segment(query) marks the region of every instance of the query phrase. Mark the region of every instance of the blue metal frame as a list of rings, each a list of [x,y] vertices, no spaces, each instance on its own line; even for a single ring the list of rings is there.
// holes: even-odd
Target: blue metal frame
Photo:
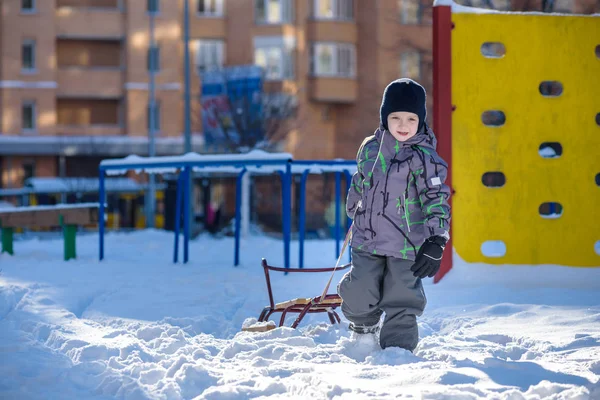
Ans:
[[[182,198],[183,186],[182,179],[186,176],[183,174],[179,174],[177,181],[176,196],[176,208],[174,226],[174,255],[173,262],[178,263],[179,244],[179,240],[181,224],[181,204]]]
[[[279,171],[278,172],[281,178],[282,194],[282,216],[283,230],[284,252],[284,268],[290,268],[290,252],[291,230],[291,183],[292,179],[291,168],[291,163],[287,163],[285,172]]]
[[[241,168],[247,166],[261,166],[272,165],[283,166],[292,161],[291,159],[287,160],[283,159],[271,159],[263,160],[259,159],[237,160],[207,160],[203,161],[193,160],[168,160],[179,156],[173,157],[161,157],[167,160],[163,160],[150,162],[142,160],[137,162],[123,163],[119,160],[105,160],[101,162],[100,169],[105,171],[110,170],[124,170],[151,169],[155,168],[160,169],[171,168],[175,169],[187,167],[196,167],[198,168],[216,166],[228,166]]]
[[[285,221],[284,230],[284,264],[285,268],[290,268],[290,253],[291,231],[291,208],[292,206],[291,201],[292,181],[291,162],[286,164],[286,183],[284,195],[284,199],[287,198],[287,207],[284,212],[284,223]]]
[[[310,169],[305,169],[302,174],[300,184],[299,222],[298,228],[299,238],[299,268],[304,268],[304,244],[305,236],[306,214],[306,184],[308,176]]]
[[[190,228],[190,192],[191,174],[192,166],[186,166],[183,173],[184,175],[184,200],[183,198],[184,206],[184,254],[183,259],[184,263],[187,263],[189,259],[189,250]]]
[[[302,173],[300,183],[299,218],[298,225],[299,253],[298,264],[299,268],[304,268],[304,248],[306,224],[306,184],[310,169],[306,168]],[[335,224],[336,234],[336,238],[335,258],[339,257],[340,247],[340,233],[341,221],[339,216],[341,211],[341,172],[335,172],[336,176],[335,196],[336,206],[336,220]],[[355,165],[355,162],[341,161],[318,161],[318,163],[322,163],[328,165]],[[344,168],[343,172],[346,179],[346,192],[344,197],[346,197],[351,184],[352,174]],[[295,161],[292,164],[307,165],[315,166],[317,161]],[[346,217],[346,231],[351,227],[351,219]],[[352,255],[348,252],[350,261]]]
[[[244,167],[238,175],[236,181],[236,202],[235,225],[235,241],[234,262],[234,266],[239,266],[240,246],[240,235],[241,213],[242,189],[242,181],[243,177],[248,170]]]
[[[300,165],[320,167],[321,166],[343,166],[352,167],[356,166],[356,161],[350,160],[293,160],[293,165]],[[331,172],[333,171],[328,171]]]
[[[104,171],[100,168],[99,179],[99,241],[99,260],[104,260],[104,241],[105,219],[105,176]]]
[[[290,268],[291,219],[292,165],[311,167],[328,166],[355,166],[355,161],[341,160],[304,160],[294,161],[290,159],[282,159],[212,160],[182,160],[178,157],[163,157],[161,161],[155,158],[150,162],[143,159],[123,164],[121,160],[103,160],[99,167],[99,259],[104,260],[105,206],[105,173],[110,170],[135,170],[147,168],[155,168],[162,169],[167,168],[180,169],[177,186],[175,233],[173,258],[174,262],[178,262],[178,251],[181,215],[181,208],[183,204],[184,224],[183,229],[184,237],[183,262],[187,263],[189,259],[190,219],[190,209],[191,175],[193,167],[229,166],[243,168],[237,177],[236,204],[235,245],[234,264],[239,266],[240,250],[240,243],[241,199],[242,195],[241,180],[243,176],[247,171],[246,166],[280,166],[286,170],[277,170],[281,178],[282,188],[282,215],[284,250],[284,268]],[[306,168],[302,175],[300,190],[300,216],[299,227],[300,251],[299,266],[303,269],[306,214],[305,204],[306,200],[306,182],[310,169]],[[336,172],[336,253],[339,253],[340,229],[341,171]],[[346,176],[346,190],[350,188],[351,174],[345,168],[343,171]],[[347,225],[350,226],[350,219],[347,219]]]

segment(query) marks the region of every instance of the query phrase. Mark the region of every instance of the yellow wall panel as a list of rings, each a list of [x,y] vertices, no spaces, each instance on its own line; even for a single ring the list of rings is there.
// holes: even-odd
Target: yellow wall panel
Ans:
[[[455,250],[465,261],[504,264],[555,264],[573,266],[600,266],[600,256],[594,250],[594,243],[600,240],[600,188],[593,179],[600,171],[600,128],[595,121],[596,114],[600,112],[600,60],[595,54],[595,47],[600,44],[600,17],[511,14],[453,14],[452,49],[452,102],[456,107],[452,118],[453,185],[456,192],[453,198],[453,237]],[[506,256],[495,258],[483,256],[480,245],[487,240],[502,240],[506,245]],[[481,122],[481,114],[488,110],[502,110],[506,116],[506,123],[500,127],[488,127]],[[483,57],[480,46],[485,42],[502,42],[507,50],[505,56],[497,59]],[[537,209],[543,202],[559,202],[563,207],[562,217],[554,219],[543,219]],[[506,175],[506,184],[500,188],[487,188],[482,183],[482,174],[498,170]],[[544,97],[538,92],[541,81],[560,81],[564,91],[560,97]],[[538,151],[542,142],[560,142],[564,153],[558,158],[543,158]]]

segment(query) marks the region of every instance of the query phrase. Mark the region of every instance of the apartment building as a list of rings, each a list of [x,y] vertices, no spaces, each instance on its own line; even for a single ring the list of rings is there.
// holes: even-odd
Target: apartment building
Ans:
[[[149,123],[154,120],[157,155],[178,154],[183,151],[184,102],[183,0],[10,0],[1,2],[0,34],[0,187],[20,187],[24,178],[32,176],[94,176],[100,159],[131,154],[147,155]],[[255,63],[265,67],[266,89],[276,92],[287,91],[298,97],[298,123],[282,146],[297,158],[354,158],[360,140],[377,126],[381,93],[388,82],[401,76],[412,77],[422,82],[429,92],[428,103],[430,111],[433,102],[431,75],[431,2],[422,0],[189,0],[190,29],[193,151],[203,152],[200,101],[201,71],[207,67]],[[594,12],[595,2],[590,0],[514,0],[513,4],[508,0],[463,0],[463,4],[483,7],[541,10],[549,4],[556,12]],[[149,71],[155,71],[156,106],[149,108]],[[152,14],[155,22],[155,47],[150,46],[149,23]]]

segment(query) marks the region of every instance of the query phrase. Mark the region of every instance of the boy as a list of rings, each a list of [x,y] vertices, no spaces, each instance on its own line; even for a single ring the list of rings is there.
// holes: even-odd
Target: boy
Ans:
[[[418,342],[418,329],[416,317],[421,315],[426,305],[426,299],[421,279],[434,276],[439,269],[444,248],[449,236],[450,208],[448,202],[451,190],[444,184],[447,174],[447,165],[436,152],[436,138],[426,123],[426,93],[421,85],[410,79],[400,79],[390,83],[385,89],[380,110],[380,127],[361,144],[357,156],[357,171],[354,175],[346,204],[347,215],[354,220],[351,245],[353,267],[339,282],[338,292],[342,299],[342,312],[350,322],[350,330],[356,334],[377,333],[382,312],[386,313],[380,333],[381,348],[400,347],[413,352]]]

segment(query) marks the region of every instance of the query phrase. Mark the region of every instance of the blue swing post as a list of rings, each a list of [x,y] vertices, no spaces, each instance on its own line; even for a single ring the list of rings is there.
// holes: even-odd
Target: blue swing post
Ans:
[[[299,237],[299,268],[304,268],[304,248],[306,217],[306,184],[308,175],[311,170],[307,169],[303,171],[301,178],[300,186],[299,223],[298,229]]]
[[[236,195],[235,202],[236,200],[235,225],[235,238],[234,261],[234,266],[239,266],[240,250],[240,238],[241,212],[242,190],[242,181],[243,177],[248,170],[244,167],[238,175],[236,181]]]
[[[183,201],[184,205],[184,255],[183,257],[184,263],[187,263],[189,259],[189,250],[190,228],[190,183],[191,179],[190,178],[192,167],[187,165],[184,169],[184,197]]]
[[[105,173],[104,169],[100,167],[99,170],[99,222],[98,220],[99,228],[99,259],[100,261],[104,259],[104,241],[105,219]]]
[[[290,253],[291,231],[291,192],[292,180],[291,161],[286,162],[286,174],[285,187],[286,211],[287,211],[284,215],[284,258],[285,258],[284,262],[285,268],[290,269]]]
[[[177,179],[176,196],[176,206],[174,228],[174,253],[173,262],[176,263],[178,262],[179,242],[180,231],[181,219],[181,206],[183,186],[182,179],[185,175],[184,173],[180,172]]]
[[[283,230],[284,252],[284,268],[290,268],[290,250],[291,228],[291,164],[288,160],[285,171],[278,171],[281,179],[282,195],[282,220]]]

